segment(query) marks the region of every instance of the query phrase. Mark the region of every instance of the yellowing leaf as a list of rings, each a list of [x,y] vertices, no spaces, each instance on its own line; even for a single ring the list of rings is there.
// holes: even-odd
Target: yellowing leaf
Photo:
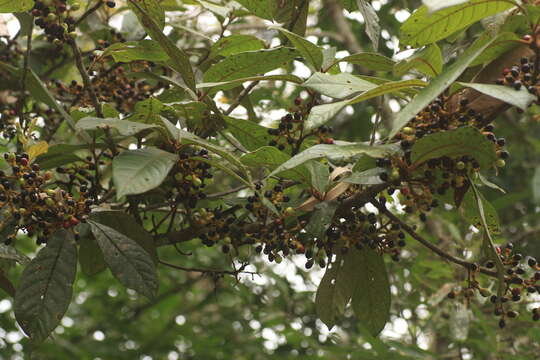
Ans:
[[[44,154],[48,152],[49,144],[45,141],[41,141],[37,143],[32,145],[27,149],[27,153],[29,154],[30,159],[34,159],[38,157],[40,155]]]

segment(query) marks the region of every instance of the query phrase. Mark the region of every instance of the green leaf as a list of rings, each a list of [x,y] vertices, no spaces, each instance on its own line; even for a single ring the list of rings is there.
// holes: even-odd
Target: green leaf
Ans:
[[[220,6],[208,1],[198,0],[197,2],[205,8],[217,15],[218,15],[224,18],[228,16],[228,14],[233,10],[229,8],[224,6]]]
[[[390,93],[395,93],[407,90],[412,90],[418,87],[426,86],[425,81],[413,79],[414,80],[406,80],[386,82],[374,87],[358,96],[351,99],[317,106],[313,107],[309,114],[305,124],[305,129],[307,130],[319,127],[331,119],[342,110],[345,106],[354,104],[379,96]],[[326,90],[333,89],[331,87]]]
[[[140,132],[152,128],[157,127],[157,125],[154,125],[111,118],[103,118],[87,117],[79,120],[76,124],[76,129],[87,130],[93,130],[113,128],[117,130],[121,135],[126,136],[131,136],[135,135]]]
[[[380,178],[380,174],[384,172],[384,169],[380,168],[369,169],[361,172],[354,172],[349,176],[341,180],[346,183],[366,185],[375,185],[384,183]]]
[[[89,235],[83,236],[82,231],[81,232],[80,240],[78,241],[79,247],[79,262],[83,273],[88,276],[92,276],[97,274],[106,269],[107,265],[106,264],[102,253],[93,235],[87,236]],[[90,232],[89,225],[85,224],[88,227],[87,231]]]
[[[294,75],[286,74],[276,74],[278,75],[255,76],[251,76],[246,78],[242,78],[228,81],[218,82],[199,83],[197,86],[198,89],[211,88],[211,92],[213,93],[219,90],[228,90],[236,87],[241,85],[245,82],[256,81],[284,81],[300,84],[304,81],[302,79]]]
[[[135,241],[139,245],[150,255],[153,261],[157,264],[158,258],[155,244],[151,235],[139,224],[135,220],[132,216],[122,211],[96,211],[91,214],[91,220],[107,226],[113,229]]]
[[[10,13],[23,12],[31,9],[34,5],[34,1],[32,0],[0,0],[0,13]]]
[[[491,167],[496,160],[495,144],[484,136],[478,129],[468,126],[462,127],[452,130],[431,134],[421,138],[413,146],[411,156],[411,162],[417,166],[431,159],[438,158],[445,156],[454,157],[465,155],[473,157],[477,160],[483,170]]]
[[[275,10],[275,6],[274,1],[268,0],[237,0],[237,2],[241,4],[253,14],[264,19],[271,20],[273,19]]]
[[[147,147],[143,149],[125,151],[113,159],[112,171],[113,181],[117,188],[117,198],[127,195],[144,193],[157,187],[163,182],[171,169],[178,159],[177,155],[169,153],[153,147]]]
[[[354,288],[351,303],[353,309],[360,323],[374,336],[378,335],[383,329],[390,316],[391,295],[388,277],[383,257],[373,250],[366,248],[360,251],[352,249],[345,259],[346,264],[351,262],[354,267]]]
[[[66,230],[59,230],[50,237],[46,247],[42,248],[34,259],[25,267],[18,285],[15,298],[14,310],[16,319],[20,326],[31,339],[37,343],[44,341],[60,322],[68,307],[72,296],[72,289],[77,267],[77,250],[72,233]]]
[[[362,15],[364,19],[365,25],[365,31],[372,43],[375,50],[377,50],[379,45],[379,41],[381,29],[379,22],[379,18],[377,14],[373,8],[370,3],[365,0],[356,0],[358,8]]]
[[[250,121],[229,117],[225,117],[225,121],[227,125],[227,128],[240,143],[249,151],[253,151],[268,145],[273,138],[268,133],[269,128],[267,128]]]
[[[156,23],[151,14],[140,5],[138,1],[133,0],[129,0],[129,5],[133,10],[153,40],[157,41],[170,58],[171,60],[171,67],[181,75],[187,87],[191,90],[193,97],[196,97],[196,82],[192,67],[188,55],[183,50],[179,48],[163,33],[159,23]]]
[[[160,113],[164,106],[160,101],[154,98],[150,98],[145,100],[137,102],[135,105],[135,109],[133,114],[128,119],[131,121],[142,123],[149,124],[159,123],[160,117]]]
[[[321,70],[323,62],[323,54],[321,48],[300,36],[287,30],[282,28],[278,28],[279,31],[285,35],[292,44],[299,52],[302,56],[313,69],[317,71]]]
[[[365,154],[376,158],[385,157],[400,151],[399,147],[394,144],[375,146],[370,146],[366,144],[358,143],[351,143],[353,144],[341,145],[328,145],[324,144],[316,145],[307,149],[293,157],[281,165],[272,172],[269,177],[283,171],[292,169],[310,160],[322,158],[328,158],[329,160],[338,162],[350,159],[359,155]]]
[[[477,199],[476,199],[473,191],[467,191],[461,204],[460,208],[459,208],[464,218],[472,225],[479,229],[483,228],[482,214],[479,209]],[[488,231],[493,234],[500,234],[500,223],[497,211],[490,202],[486,200],[482,194],[478,192],[481,202],[483,210],[483,215],[488,228]]]
[[[379,71],[392,71],[395,64],[393,60],[377,53],[368,52],[364,52],[347,56],[343,58],[336,60],[332,66],[333,66],[341,62],[347,62],[347,63],[360,65],[370,70]]]
[[[116,62],[130,62],[140,60],[152,61],[153,62],[166,61],[170,58],[167,54],[157,42],[152,40],[143,40],[139,41],[132,41],[121,43],[115,43],[108,47],[102,55],[103,57],[111,55]]]
[[[321,239],[321,240],[326,238],[326,231],[332,223],[333,218],[339,204],[338,201],[324,201],[316,204],[311,216],[309,222],[306,227],[306,231],[310,238],[315,239]]]
[[[401,33],[400,42],[404,45],[409,45],[416,47],[436,42],[484,18],[498,13],[508,9],[514,6],[511,2],[496,0],[470,0],[463,4],[448,7],[430,14],[428,8],[423,6],[413,13],[401,27],[400,32]]]
[[[428,8],[428,12],[431,13],[441,10],[445,8],[457,5],[468,2],[470,0],[422,0],[422,3]]]
[[[394,121],[389,137],[390,138],[394,137],[406,124],[422,110],[434,99],[438,96],[455,81],[474,59],[478,56],[491,44],[498,40],[498,36],[484,43],[484,39],[481,38],[456,59],[456,61],[441,74],[433,79],[407,106],[400,111]]]
[[[137,0],[138,7],[132,5],[128,3],[128,5],[131,9],[139,18],[144,27],[149,26],[144,23],[140,18],[148,16],[159,29],[161,31],[163,31],[165,24],[165,13],[163,9],[160,4],[160,0]],[[144,13],[139,12],[139,8],[143,9]],[[150,33],[153,29],[145,29]]]
[[[330,174],[328,165],[326,165],[318,161],[310,161],[305,164],[309,172],[311,180],[310,182],[311,186],[321,194],[325,193],[329,183],[329,178]]]
[[[265,146],[246,154],[241,157],[240,160],[244,165],[252,167],[265,167],[271,171],[284,163],[292,157],[278,150],[276,147]],[[309,181],[309,175],[305,167],[299,167],[279,173],[279,176],[285,178],[306,183]]]
[[[262,74],[288,64],[298,55],[294,49],[282,47],[268,50],[250,51],[232,55],[219,62],[208,69],[203,78],[205,82],[220,82],[234,80]]]
[[[410,70],[415,69],[430,77],[434,77],[441,73],[443,64],[442,54],[437,44],[431,44],[424,49],[416,53],[409,58],[402,61],[395,65],[394,72],[396,76],[401,76]]]
[[[316,72],[306,81],[302,85],[330,97],[340,99],[346,98],[354,94],[372,89],[378,85],[361,79],[353,75],[345,73],[341,73],[336,75],[331,75],[324,73]]]
[[[410,80],[404,80],[387,82],[380,85],[350,100],[349,103],[350,105],[358,103],[372,98],[386,94],[393,93],[397,93],[402,91],[414,89],[418,87],[424,87],[428,84],[421,80],[414,79]]]
[[[213,44],[211,48],[209,58],[211,59],[218,55],[224,56],[225,57],[248,51],[254,51],[259,50],[265,48],[265,42],[257,37],[249,35],[237,34],[222,38],[214,44]]]
[[[516,47],[520,44],[518,36],[514,33],[509,32],[499,33],[498,40],[494,42],[483,51],[469,66],[472,67],[483,64],[488,63],[494,60],[500,56],[510,51]],[[489,41],[489,37],[485,37],[485,41]]]
[[[350,289],[345,282],[337,282],[338,275],[342,272],[347,274],[343,268],[343,255],[338,253],[335,260],[328,266],[324,275],[317,289],[315,303],[317,315],[322,322],[331,330],[337,321],[337,317],[343,314],[346,306],[352,296],[352,292]]]
[[[152,298],[156,295],[158,288],[158,280],[155,265],[150,255],[139,245],[133,240],[110,227],[93,221],[89,221],[90,226],[98,244],[102,251],[106,262],[111,270],[112,274],[126,287],[134,290],[148,298]]]
[[[459,82],[460,85],[471,88],[477,91],[502,101],[519,108],[525,111],[534,100],[536,100],[536,96],[530,94],[524,86],[519,91],[507,86],[489,84],[467,83]]]
[[[346,106],[350,103],[347,100],[326,104],[314,106],[311,110],[304,124],[305,130],[310,130],[323,125],[330,120],[342,110]]]

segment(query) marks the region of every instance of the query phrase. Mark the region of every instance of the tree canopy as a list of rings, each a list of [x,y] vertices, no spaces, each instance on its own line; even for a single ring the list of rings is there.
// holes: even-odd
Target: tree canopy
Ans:
[[[453,1],[327,0],[0,0],[0,281],[0,359],[487,359],[531,360],[540,354],[540,269],[540,216],[540,7],[538,1],[462,0]]]

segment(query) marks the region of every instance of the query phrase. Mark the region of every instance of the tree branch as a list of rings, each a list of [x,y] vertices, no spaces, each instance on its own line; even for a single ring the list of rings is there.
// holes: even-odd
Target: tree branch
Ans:
[[[462,266],[471,271],[477,265],[473,263],[463,260],[445,252],[418,234],[415,230],[400,219],[391,212],[383,205],[376,201],[372,201],[371,203],[378,208],[380,212],[394,222],[399,224],[403,230],[404,230],[414,239],[444,259],[454,263]],[[479,271],[484,274],[494,277],[497,277],[497,272],[488,269],[483,267],[479,267]]]
[[[78,70],[82,77],[85,89],[88,93],[94,106],[96,113],[97,117],[103,118],[103,114],[102,107],[94,90],[89,76],[84,66],[81,52],[76,43],[72,38],[69,42],[73,51],[76,64]]]

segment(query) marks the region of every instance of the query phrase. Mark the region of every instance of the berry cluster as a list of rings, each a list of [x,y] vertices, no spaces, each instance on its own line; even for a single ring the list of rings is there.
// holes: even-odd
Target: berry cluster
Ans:
[[[23,53],[19,47],[17,41],[5,35],[0,35],[0,62],[7,63],[14,66],[18,66],[18,61],[20,57]]]
[[[36,0],[31,13],[34,18],[35,25],[43,29],[46,35],[46,39],[58,46],[62,46],[64,42],[77,36],[75,30],[75,19],[69,14],[73,11],[77,11],[80,7],[80,3],[67,4],[67,0]]]
[[[212,183],[213,179],[213,175],[211,172],[211,165],[203,160],[210,160],[209,152],[206,149],[196,150],[191,147],[182,147],[179,154],[180,159],[171,172],[173,176],[173,189],[168,197],[176,203],[183,203],[186,208],[195,208],[198,201],[206,198],[206,194],[203,189],[208,185]]]
[[[46,243],[49,235],[61,228],[70,228],[77,225],[86,219],[93,201],[87,198],[86,190],[81,187],[77,199],[65,191],[60,189],[54,190],[50,187],[53,174],[49,171],[43,172],[37,163],[30,164],[28,154],[5,153],[4,158],[11,167],[11,173],[0,172],[0,207],[8,212],[4,216],[3,231],[11,229],[5,241],[6,245],[11,243],[16,236],[18,230],[25,230],[30,237],[35,235],[38,244]]]
[[[109,65],[106,61],[97,61],[94,66],[94,70],[90,71],[92,85],[97,95],[100,102],[107,103],[113,103],[118,111],[125,114],[133,111],[135,104],[148,98],[161,89],[168,88],[168,84],[158,83],[155,85],[151,85],[144,81],[135,79],[128,77],[127,73],[132,70],[142,71],[155,65],[144,61],[130,63],[128,68],[120,64]],[[73,80],[70,84],[66,85],[59,81],[55,81],[56,89],[56,93],[61,97],[75,105],[80,106],[92,106],[92,100],[82,85]]]
[[[527,89],[529,93],[537,96],[537,103],[540,103],[540,96],[537,85],[538,85],[538,77],[534,77],[534,65],[528,57],[522,57],[520,60],[520,65],[516,64],[509,68],[503,69],[502,77],[495,82],[500,85],[510,86],[516,90],[520,90],[523,87]]]
[[[523,297],[531,294],[540,293],[540,267],[536,259],[532,257],[525,258],[522,254],[513,252],[513,244],[509,243],[504,246],[496,248],[497,252],[506,272],[505,277],[505,285],[504,294],[500,297],[491,293],[488,289],[481,287],[479,283],[475,278],[476,273],[479,268],[476,264],[470,274],[469,284],[467,288],[460,290],[453,290],[448,294],[448,298],[453,299],[459,295],[463,295],[467,301],[471,300],[477,291],[483,297],[489,297],[491,303],[494,304],[494,315],[500,317],[499,322],[499,327],[503,329],[506,325],[506,319],[518,317],[518,312],[508,308],[510,302],[516,303],[521,301]],[[535,308],[532,312],[532,319],[536,321],[540,320],[540,308]],[[496,269],[495,261],[489,260],[484,264],[487,269]]]
[[[273,139],[269,141],[268,145],[277,147],[280,150],[285,150],[288,145],[298,150],[304,141],[311,137],[316,137],[314,143],[323,144],[333,144],[334,142],[331,136],[332,128],[326,126],[322,126],[316,129],[309,131],[305,131],[305,121],[310,110],[311,105],[303,106],[301,98],[295,99],[296,111],[287,114],[280,119],[277,128],[268,129],[268,134],[274,137]]]

